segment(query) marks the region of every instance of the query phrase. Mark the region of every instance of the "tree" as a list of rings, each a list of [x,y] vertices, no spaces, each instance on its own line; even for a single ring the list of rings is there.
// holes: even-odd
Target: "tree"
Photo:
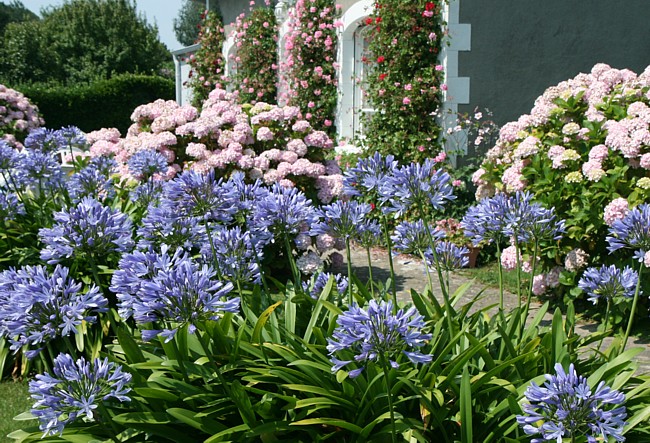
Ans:
[[[189,46],[195,43],[198,39],[200,27],[206,4],[204,0],[186,0],[179,12],[178,17],[174,19],[173,25],[175,34],[178,41],[185,46]],[[221,20],[220,11],[217,0],[210,1],[210,11],[216,13]]]
[[[135,3],[128,0],[70,0],[59,7],[51,7],[42,11],[43,19],[38,22],[15,23],[11,25],[11,32],[6,32],[0,55],[6,61],[0,65],[0,80],[15,83],[29,83],[43,81],[61,84],[71,84],[109,78],[115,74],[124,73],[158,73],[164,62],[171,58],[169,51],[159,40],[157,27],[147,23],[145,18],[137,14]]]
[[[7,25],[11,23],[16,23],[34,20],[38,20],[38,16],[26,8],[22,2],[18,0],[13,0],[10,4],[0,3],[0,35],[2,35]]]

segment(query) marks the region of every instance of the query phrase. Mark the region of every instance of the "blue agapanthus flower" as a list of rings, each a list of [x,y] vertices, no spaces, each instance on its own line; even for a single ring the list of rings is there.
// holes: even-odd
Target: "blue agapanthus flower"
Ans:
[[[30,412],[40,421],[39,427],[44,432],[43,437],[50,435],[62,434],[65,426],[79,419],[86,421],[95,421],[99,404],[114,399],[121,402],[127,402],[131,399],[126,395],[132,390],[128,386],[131,380],[131,374],[122,371],[122,367],[105,359],[96,358],[92,363],[87,361],[82,357],[75,361],[69,354],[60,354],[55,358],[52,374],[47,373],[36,375],[34,380],[29,382],[29,391],[35,402]]]
[[[614,252],[620,249],[629,249],[633,250],[633,255],[639,262],[643,262],[645,254],[650,251],[650,204],[644,203],[628,211],[622,219],[615,220],[609,230],[609,235],[605,238],[609,244],[608,249],[610,253]]]
[[[440,268],[444,270],[453,270],[465,267],[469,264],[469,249],[463,246],[459,246],[449,241],[441,241],[436,243],[436,253],[438,261],[437,263]],[[431,253],[431,256],[426,258],[432,263],[435,261]]]
[[[428,207],[438,210],[442,209],[446,202],[455,199],[450,175],[444,170],[435,168],[436,163],[431,159],[427,159],[423,164],[413,163],[395,169],[393,173],[385,178],[379,186],[380,197],[386,204],[384,212],[396,213],[399,217],[412,208]]]
[[[626,297],[630,298],[634,296],[635,290],[639,279],[637,272],[627,266],[622,270],[613,265],[608,266],[604,265],[599,268],[591,267],[586,270],[578,283],[578,287],[584,291],[588,296],[588,300],[595,304],[602,298],[606,300],[612,300],[619,297]]]
[[[0,173],[5,174],[9,173],[18,165],[19,157],[18,152],[13,148],[4,140],[0,140]]]
[[[540,204],[532,201],[533,195],[529,192],[518,191],[516,194],[508,198],[505,212],[503,214],[505,218],[503,229],[503,233],[506,237],[513,238],[516,233],[518,243],[528,243],[532,241],[559,240],[564,230],[564,221],[559,221],[553,209],[546,209]]]
[[[331,277],[334,279],[334,286],[339,294],[344,294],[349,286],[348,278],[339,273],[333,274],[326,272],[320,272],[316,277],[310,290],[308,282],[303,282],[303,288],[306,293],[308,292],[313,299],[318,299]]]
[[[91,197],[99,201],[114,197],[115,193],[114,182],[111,175],[117,166],[116,160],[105,157],[97,157],[92,159],[86,167],[75,173],[68,179],[66,184],[71,200],[76,203],[85,197]]]
[[[178,248],[182,248],[188,251],[201,248],[208,240],[205,225],[199,222],[197,218],[179,216],[173,209],[167,206],[162,206],[158,207],[150,206],[147,215],[142,219],[141,224],[137,231],[137,235],[139,239],[137,246],[142,250],[147,250],[150,248],[159,249],[164,245],[174,251]]]
[[[30,187],[38,189],[42,192],[49,189],[57,189],[63,186],[64,175],[60,163],[53,154],[33,149],[24,149],[18,157],[18,163],[15,170],[15,174],[12,174],[18,187]]]
[[[24,146],[29,149],[38,150],[47,153],[54,153],[58,151],[64,143],[61,132],[55,130],[44,128],[38,128],[31,131],[25,139]]]
[[[612,438],[621,443],[626,438],[622,435],[627,414],[624,405],[626,395],[608,387],[601,381],[593,392],[584,376],[578,376],[572,363],[566,373],[559,362],[555,367],[556,375],[545,375],[547,381],[540,387],[533,381],[524,394],[528,402],[521,405],[525,415],[517,416],[517,421],[527,435],[540,436],[532,439],[530,443],[540,443],[546,441],[562,442],[564,438],[587,437],[588,443],[594,443]]]
[[[348,196],[357,196],[366,195],[369,193],[377,193],[380,186],[388,176],[392,175],[395,169],[399,166],[393,155],[383,157],[376,151],[372,157],[359,159],[356,166],[345,171],[343,179],[344,190],[344,194]]]
[[[328,234],[338,238],[351,239],[358,237],[359,231],[359,227],[365,224],[366,218],[372,209],[368,203],[361,203],[354,201],[343,201],[339,200],[332,204],[324,206],[316,211],[319,221],[312,224],[310,233],[311,235]]]
[[[260,201],[255,209],[253,216],[254,220],[253,225],[260,227],[264,227],[275,234],[296,234],[301,231],[303,227],[309,229],[314,223],[318,221],[318,216],[315,208],[312,204],[311,200],[307,199],[303,192],[295,188],[285,188],[276,183],[272,187],[266,199]]]
[[[394,368],[399,368],[398,357],[403,353],[412,363],[429,363],[433,356],[420,353],[418,349],[425,345],[427,341],[431,339],[431,334],[426,334],[421,331],[425,326],[423,318],[413,306],[405,312],[402,308],[394,315],[392,302],[370,300],[367,311],[354,304],[337,318],[337,326],[328,342],[327,348],[333,364],[332,373],[354,362],[363,365],[349,372],[351,378],[357,377],[363,370],[368,362],[377,362],[381,364],[383,359]],[[349,360],[340,360],[336,355],[342,355],[346,358],[353,357]]]
[[[269,193],[269,189],[258,179],[252,183],[246,183],[245,178],[245,174],[241,172],[236,172],[223,185],[229,195],[232,195],[236,205],[235,218],[239,223],[246,223],[252,220],[252,214],[257,203],[266,199]]]
[[[67,126],[55,131],[55,133],[59,142],[59,149],[73,149],[71,148],[83,149],[86,147],[87,143],[86,135],[80,128],[73,126]]]
[[[57,337],[80,333],[77,328],[84,322],[91,324],[97,320],[97,313],[107,311],[108,301],[93,284],[87,291],[82,292],[82,285],[70,278],[68,268],[57,266],[51,274],[44,266],[28,266],[17,270],[11,269],[0,273],[0,331],[11,344],[11,349],[17,351],[25,345],[43,345]],[[40,349],[28,351],[27,355],[30,359],[37,355]]]
[[[228,223],[232,220],[234,214],[237,210],[236,197],[231,188],[225,187],[222,179],[217,179],[213,170],[205,174],[194,171],[186,171],[165,184],[160,205],[165,206],[174,211],[181,217],[194,217],[200,220]]]
[[[263,244],[257,243],[249,231],[242,230],[239,226],[230,228],[224,227],[217,227],[210,232],[212,243],[204,241],[201,253],[204,261],[214,267],[221,278],[235,284],[246,285],[250,283],[259,284],[261,280],[260,268],[259,264],[263,258]]]
[[[167,160],[163,154],[153,149],[146,149],[137,152],[132,156],[129,159],[127,163],[130,174],[141,180],[145,181],[157,174],[162,174],[166,172],[168,167],[168,163]]]
[[[0,222],[10,220],[14,220],[17,215],[25,215],[25,208],[23,204],[14,193],[4,190],[0,189]]]
[[[216,320],[225,312],[238,312],[240,303],[239,297],[226,298],[233,287],[232,282],[225,283],[215,280],[216,273],[210,266],[197,264],[187,253],[179,249],[171,256],[164,247],[162,252],[135,253],[125,255],[120,261],[119,268],[113,276],[111,290],[117,293],[119,313],[125,318],[132,317],[139,324],[157,322],[163,325],[164,329],[142,330],[142,338],[147,341],[159,336],[168,341],[173,339],[179,327],[187,326],[190,333],[195,331],[197,322]]]
[[[382,234],[382,230],[380,224],[375,220],[367,220],[359,226],[358,225],[358,230],[356,240],[360,246],[366,248],[370,248],[377,245],[381,244]]]
[[[480,200],[478,204],[469,208],[466,213],[461,222],[462,227],[465,235],[472,240],[472,243],[476,246],[483,242],[491,243],[493,241],[500,242],[505,238],[504,234],[506,215],[508,208],[508,197],[503,194],[498,194],[493,197]]]
[[[50,264],[55,264],[66,258],[95,257],[106,257],[114,252],[128,252],[135,246],[132,237],[132,224],[128,216],[115,209],[104,206],[99,202],[90,197],[85,197],[76,206],[54,213],[55,225],[51,228],[42,228],[39,232],[40,239],[46,246],[41,252],[41,259]]]
[[[394,234],[391,237],[394,249],[405,254],[410,254],[419,255],[431,248],[431,241],[426,231],[425,226],[422,220],[418,220],[414,222],[403,221],[396,226]],[[433,227],[430,227],[429,231],[434,242],[444,237],[444,232]]]

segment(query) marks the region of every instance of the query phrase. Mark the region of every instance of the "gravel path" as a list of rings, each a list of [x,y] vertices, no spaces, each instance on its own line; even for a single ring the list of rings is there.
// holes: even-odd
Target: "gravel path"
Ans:
[[[411,288],[421,293],[426,286],[428,279],[421,261],[411,256],[399,255],[393,258],[396,277],[396,287],[399,300],[409,301]],[[492,314],[497,313],[500,295],[498,287],[486,286],[476,280],[472,287],[461,300],[461,304],[465,304],[471,300],[477,292],[482,290],[482,296],[475,304],[473,309],[488,308],[488,312]],[[390,277],[388,254],[386,250],[376,248],[371,251],[371,256],[373,280],[384,282]],[[639,373],[650,373],[650,343],[631,336],[626,347],[643,347],[644,351],[637,355],[636,359],[640,366]],[[353,247],[352,256],[353,271],[357,277],[364,281],[368,279],[368,261],[365,249]],[[471,280],[467,275],[461,271],[450,273],[450,294],[454,292],[457,288]],[[576,327],[576,332],[583,335],[595,332],[597,324],[580,321]],[[505,311],[518,306],[517,296],[506,292],[504,296]],[[541,306],[537,300],[532,300],[528,319],[533,319]],[[436,275],[434,275],[434,292],[438,300],[443,301]],[[552,312],[546,312],[543,321],[549,324],[552,320]],[[337,272],[348,273],[345,263],[342,268],[333,270]],[[605,346],[608,344],[606,339]]]

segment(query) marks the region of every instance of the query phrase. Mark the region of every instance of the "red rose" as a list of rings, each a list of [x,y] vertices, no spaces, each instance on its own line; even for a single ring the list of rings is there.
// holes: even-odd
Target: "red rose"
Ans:
[[[372,18],[369,17],[365,19],[365,24],[367,25],[371,25],[373,22]]]
[[[382,18],[381,17],[377,17],[376,19],[376,23],[380,23],[382,20]]]
[[[427,11],[431,11],[435,9],[435,4],[432,2],[427,2],[425,6],[425,10]]]
[[[379,74],[379,80],[384,80],[387,75],[388,74],[383,73],[381,74]]]
[[[385,61],[385,57],[384,56],[380,56],[377,58],[377,62],[380,63],[384,62]]]

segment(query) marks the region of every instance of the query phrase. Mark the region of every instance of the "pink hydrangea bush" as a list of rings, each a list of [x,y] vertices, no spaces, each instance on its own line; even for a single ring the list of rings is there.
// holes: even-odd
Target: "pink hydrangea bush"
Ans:
[[[590,73],[583,73],[548,89],[536,100],[531,112],[503,126],[495,146],[488,151],[479,170],[474,173],[473,182],[477,185],[476,198],[480,199],[498,192],[513,193],[519,190],[529,191],[547,207],[554,207],[560,217],[566,220],[566,234],[559,244],[548,244],[544,256],[547,270],[566,264],[565,274],[573,275],[591,263],[601,263],[607,256],[605,240],[608,226],[625,215],[627,210],[650,198],[650,66],[640,76],[627,69],[615,69],[605,64],[596,64]],[[536,282],[536,291],[548,285],[539,277]]]
[[[20,92],[0,84],[0,139],[4,140],[14,147],[22,147],[21,143],[30,131],[43,125],[45,121],[39,116],[38,108],[34,105]]]
[[[315,131],[306,120],[300,119],[300,109],[289,106],[281,107],[261,102],[251,105],[241,105],[237,103],[236,96],[221,89],[215,89],[209,95],[200,112],[191,105],[179,106],[176,102],[160,100],[136,108],[131,117],[133,123],[125,137],[120,139],[117,131],[105,129],[89,134],[92,145],[90,149],[92,155],[111,155],[119,162],[121,175],[126,179],[135,180],[129,173],[127,163],[130,157],[140,150],[153,149],[163,153],[169,164],[168,172],[160,179],[170,179],[179,171],[187,168],[204,172],[214,169],[226,178],[236,171],[243,171],[251,181],[261,178],[267,185],[276,182],[289,187],[297,186],[310,197],[326,203],[342,194],[342,174],[335,161],[325,160],[325,153],[333,147],[333,142],[324,131]]]

